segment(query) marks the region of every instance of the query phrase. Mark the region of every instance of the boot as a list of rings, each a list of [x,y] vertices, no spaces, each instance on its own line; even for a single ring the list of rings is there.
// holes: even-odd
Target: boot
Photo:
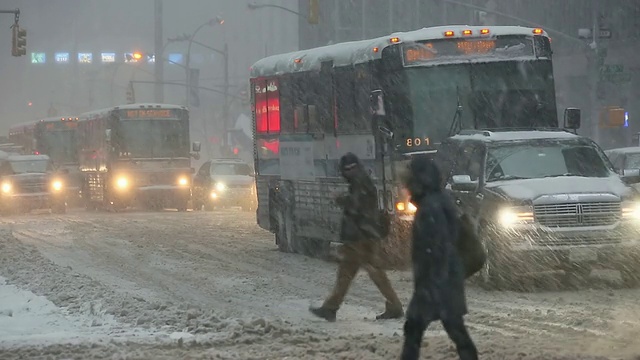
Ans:
[[[386,308],[384,312],[376,316],[376,320],[401,319],[404,315],[404,313],[401,306],[394,306],[387,302],[386,304]]]
[[[309,310],[312,314],[316,316],[324,319],[330,322],[335,322],[336,320],[336,315],[337,311],[335,310],[328,309],[323,307],[310,307]]]

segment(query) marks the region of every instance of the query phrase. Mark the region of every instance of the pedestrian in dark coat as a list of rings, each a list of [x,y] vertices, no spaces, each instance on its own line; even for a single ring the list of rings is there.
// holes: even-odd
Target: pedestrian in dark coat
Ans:
[[[341,305],[352,281],[361,267],[365,269],[386,300],[386,311],[375,318],[380,319],[388,319],[401,318],[404,314],[401,303],[390,282],[380,264],[379,253],[381,245],[380,220],[378,208],[377,193],[375,185],[355,154],[347,153],[339,160],[340,171],[349,184],[349,190],[347,194],[337,197],[336,202],[343,210],[340,236],[343,243],[341,250],[342,256],[338,270],[336,283],[334,289],[321,307],[313,307],[309,309],[311,313],[328,321],[335,321],[337,311]]]
[[[407,187],[411,195],[411,202],[417,207],[413,228],[412,258],[414,277],[414,292],[408,308],[404,328],[405,339],[402,354],[402,360],[418,359],[423,335],[430,322],[440,320],[451,340],[455,343],[460,358],[464,360],[477,359],[477,350],[465,327],[463,318],[467,311],[464,286],[465,274],[464,265],[456,250],[456,243],[460,226],[455,205],[451,197],[443,192],[440,173],[437,166],[430,160],[421,158],[412,160]]]

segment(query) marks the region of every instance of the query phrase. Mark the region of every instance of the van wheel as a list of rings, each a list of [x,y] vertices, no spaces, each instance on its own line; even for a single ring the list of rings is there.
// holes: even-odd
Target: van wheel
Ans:
[[[485,264],[477,276],[479,277],[479,286],[486,290],[503,290],[508,289],[513,283],[513,277],[507,273],[508,269],[505,269],[505,266],[500,259],[502,258],[500,252],[491,244],[490,231],[485,224],[478,229],[478,235],[484,247],[486,255],[486,260]]]
[[[66,213],[67,207],[65,203],[61,203],[63,204],[54,204],[51,209],[52,213],[57,214],[64,214]]]
[[[282,252],[289,253],[295,253],[294,244],[294,238],[293,221],[291,218],[287,218],[283,212],[279,210],[277,218],[276,244],[278,245],[278,249]]]

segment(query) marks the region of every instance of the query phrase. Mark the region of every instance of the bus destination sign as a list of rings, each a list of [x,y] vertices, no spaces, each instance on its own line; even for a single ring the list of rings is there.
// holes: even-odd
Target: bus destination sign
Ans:
[[[534,50],[532,38],[523,37],[504,37],[506,38],[483,39],[445,39],[426,42],[414,43],[408,43],[403,46],[403,59],[405,65],[436,60],[445,58],[450,59],[460,57],[471,57],[504,56],[508,57],[519,56],[534,56]]]
[[[173,119],[177,118],[176,110],[171,109],[135,109],[131,110],[123,110],[121,114],[121,119]]]

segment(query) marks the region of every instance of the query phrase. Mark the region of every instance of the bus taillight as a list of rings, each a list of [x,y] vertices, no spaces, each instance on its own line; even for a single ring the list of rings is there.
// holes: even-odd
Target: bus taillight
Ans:
[[[445,31],[444,34],[445,37],[451,37],[455,35],[454,31],[448,30],[450,31]]]
[[[533,28],[533,34],[539,35],[543,34],[544,30],[543,32],[543,29],[539,28],[535,28],[534,30]]]
[[[464,36],[468,36],[472,35],[472,30],[470,30],[466,29],[468,30],[463,30],[462,33]]]
[[[481,35],[486,35],[490,33],[490,29],[481,29],[480,32]]]

